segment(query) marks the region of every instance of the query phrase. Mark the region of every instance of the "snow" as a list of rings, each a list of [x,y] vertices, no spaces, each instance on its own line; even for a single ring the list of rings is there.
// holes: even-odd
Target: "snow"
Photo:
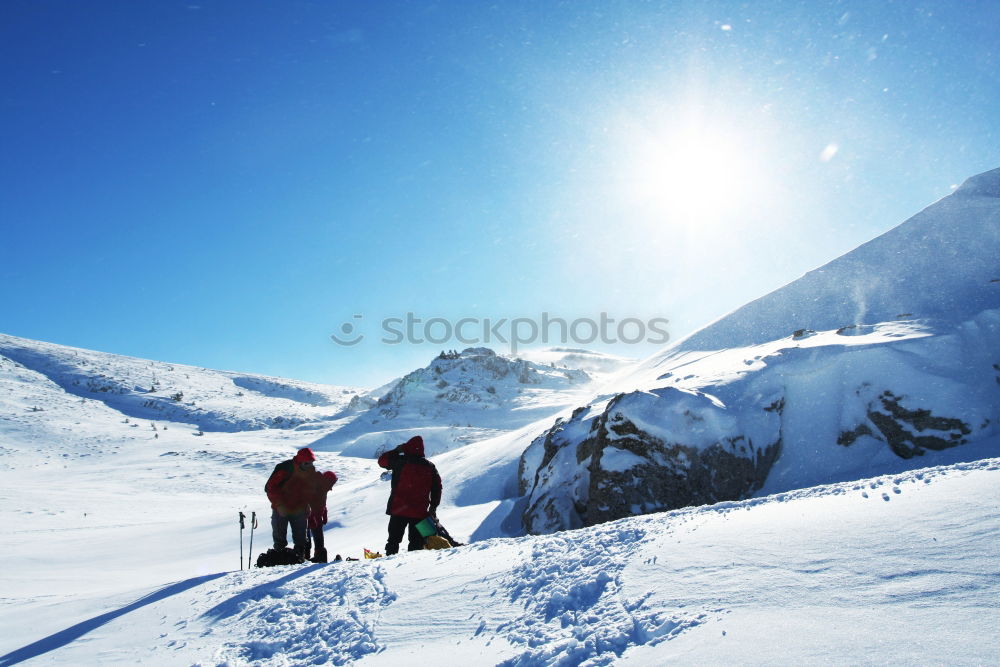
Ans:
[[[903,224],[780,289],[751,302],[684,339],[650,360],[654,365],[681,350],[712,350],[747,346],[784,338],[797,329],[836,330],[849,325],[872,324],[903,319],[941,320],[952,323],[970,320],[986,309],[996,307],[1000,285],[1000,269],[996,261],[1000,239],[1000,168],[972,177],[950,195],[921,211]]]
[[[567,368],[585,371],[592,376],[601,377],[611,375],[634,364],[638,360],[579,348],[561,347],[551,347],[534,349],[520,350],[517,355],[523,359],[540,364],[545,364],[560,368]]]
[[[605,451],[604,455],[601,460],[601,466],[607,470],[619,472],[624,472],[636,465],[644,463],[644,459],[628,451],[612,447],[608,447]]]
[[[324,450],[324,443],[355,416],[344,408],[365,390],[318,385],[155,362],[1,336],[0,345],[0,507],[4,544],[0,610],[4,631],[0,653],[10,652],[42,638],[51,649],[81,638],[88,644],[116,617],[140,618],[151,599],[170,604],[190,587],[197,598],[239,565],[237,512],[256,512],[261,526],[255,533],[254,554],[269,546],[269,512],[262,485],[273,466],[304,445],[316,448],[319,469],[334,469],[341,478],[330,497],[329,545],[332,553],[360,556],[363,547],[382,550],[385,539],[385,503],[389,490],[372,458]],[[514,378],[490,394],[482,383],[469,383],[470,391],[505,398],[491,417],[496,428],[443,426],[452,442],[458,429],[470,444],[479,435],[478,447],[463,446],[434,458],[446,481],[442,515],[451,533],[464,541],[508,533],[500,524],[510,509],[507,499],[515,496],[518,456],[544,424],[533,420],[573,403],[587,377],[582,373],[514,364],[539,383],[524,387]],[[161,652],[145,653],[146,636],[132,629],[119,649],[101,649],[85,661],[175,661]],[[155,374],[167,391],[193,398],[168,411],[143,406],[144,394],[133,387],[148,387]],[[395,428],[398,420],[386,419],[381,430],[362,433],[369,441],[397,444],[411,431]],[[467,422],[476,415],[423,400],[400,401],[406,410],[439,407]],[[269,640],[260,639],[246,655],[265,656]],[[76,662],[80,659],[47,651],[44,660]],[[275,573],[269,571],[256,581],[265,588]],[[416,429],[434,441],[435,426]],[[244,556],[249,557],[249,529],[243,533]],[[543,407],[525,411],[522,403],[533,400]],[[482,368],[470,367],[462,378],[479,375]],[[268,415],[271,428],[261,428],[261,415]],[[85,381],[92,374],[101,378],[100,386]],[[369,583],[347,581],[344,590]],[[212,404],[212,417],[197,407]]]
[[[364,561],[240,571],[237,510],[259,512],[254,554],[268,545],[266,505],[261,488],[272,464],[323,436],[325,430],[285,429],[198,433],[192,423],[135,421],[97,400],[69,394],[46,377],[4,358],[0,363],[0,399],[4,411],[0,514],[3,536],[0,664],[262,664],[385,664],[439,658],[470,664],[643,664],[725,662],[942,662],[971,664],[996,661],[1000,648],[990,625],[997,605],[1000,459],[989,459],[712,506],[655,514],[542,537],[497,538],[517,494],[512,487],[519,456],[547,419],[435,457],[446,484],[440,516],[466,547]],[[384,539],[386,486],[371,460],[320,451],[319,468],[336,470],[342,478],[331,494],[327,541],[331,552],[360,558],[362,547],[380,549]]]
[[[265,428],[290,428],[327,416],[336,415],[345,411],[352,398],[362,392],[358,388],[332,386],[151,361],[26,340],[0,334],[0,355],[46,378],[69,394],[100,401],[128,417],[150,420],[175,420],[198,424],[205,431],[241,431]]]
[[[460,664],[577,665],[913,663],[994,664],[1000,661],[1000,642],[994,628],[1000,597],[1000,372],[996,251],[1000,244],[1000,169],[975,178],[901,227],[630,368],[581,350],[548,350],[531,360],[508,359],[479,348],[436,361],[379,390],[324,385],[124,357],[0,335],[0,664],[384,665],[443,659]],[[262,486],[273,465],[306,445],[317,450],[317,466],[341,477],[329,496],[328,550],[351,558],[384,546],[388,489],[372,457],[379,447],[424,434],[445,484],[440,519],[464,547],[337,563],[247,570],[250,530],[240,532],[236,513],[258,514],[252,555],[269,546],[268,509]],[[634,516],[583,528],[577,513],[591,474],[575,448],[610,404],[658,439],[686,438],[692,454],[737,430],[761,445],[780,433],[782,454],[753,498]],[[887,403],[969,424],[962,445],[901,459],[871,433],[856,432],[852,443],[829,445]],[[553,510],[572,529],[519,537],[528,491],[536,482],[565,488]],[[630,474],[640,462],[616,431],[599,462],[605,471]],[[948,420],[915,430],[914,435],[959,433]]]
[[[984,664],[1000,660],[1000,643],[992,627],[1000,596],[1000,560],[994,548],[1000,536],[1000,459],[986,460],[803,490],[771,497],[625,519],[586,529],[545,536],[483,541],[451,551],[412,553],[377,560],[211,573],[156,580],[159,567],[147,567],[145,577],[130,578],[131,591],[108,597],[81,614],[69,615],[63,608],[39,628],[8,612],[4,627],[19,629],[6,637],[2,665],[33,657],[48,663],[79,664],[139,662],[155,664],[395,664],[408,660],[447,659],[465,664],[720,664],[826,663],[831,662]]]

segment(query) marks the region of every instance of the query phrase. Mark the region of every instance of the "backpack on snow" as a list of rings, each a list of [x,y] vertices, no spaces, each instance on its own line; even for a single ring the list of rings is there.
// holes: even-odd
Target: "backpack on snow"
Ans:
[[[256,564],[257,568],[285,565],[292,565],[304,563],[304,559],[297,555],[293,549],[286,547],[280,550],[272,548],[263,553],[259,554]]]
[[[429,550],[444,549],[451,548],[452,544],[445,538],[439,535],[431,535],[425,538],[425,549]]]
[[[437,518],[436,516],[430,515],[418,523],[416,527],[418,531],[424,539],[425,545],[425,549],[445,549],[462,545],[454,541]]]
[[[437,535],[445,539],[449,544],[449,546],[454,547],[464,546],[464,543],[461,543],[455,540],[444,527],[436,516],[432,516],[431,518],[434,524],[436,531],[436,535]]]

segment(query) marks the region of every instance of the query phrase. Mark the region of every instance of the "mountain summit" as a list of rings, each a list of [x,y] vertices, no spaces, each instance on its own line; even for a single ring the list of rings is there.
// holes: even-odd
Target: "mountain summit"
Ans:
[[[324,450],[339,450],[341,454],[370,458],[381,448],[401,442],[418,433],[423,437],[429,455],[434,455],[511,430],[556,413],[587,395],[584,390],[593,380],[587,372],[498,355],[490,348],[476,347],[461,351],[443,352],[428,365],[410,372],[395,383],[375,404],[338,430],[324,437],[316,446]]]

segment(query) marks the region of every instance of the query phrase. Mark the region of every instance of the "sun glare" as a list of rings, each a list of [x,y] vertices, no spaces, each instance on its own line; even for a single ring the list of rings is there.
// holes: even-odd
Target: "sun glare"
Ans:
[[[694,123],[669,128],[662,132],[631,132],[626,140],[625,157],[621,162],[620,187],[627,204],[667,222],[681,224],[706,224],[718,222],[738,213],[754,203],[755,194],[759,192],[759,158],[751,142],[733,129]]]

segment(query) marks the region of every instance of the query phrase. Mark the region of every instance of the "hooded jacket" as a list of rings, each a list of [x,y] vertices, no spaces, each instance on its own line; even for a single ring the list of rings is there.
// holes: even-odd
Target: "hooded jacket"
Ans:
[[[301,514],[309,510],[311,501],[314,495],[315,483],[314,479],[315,471],[300,469],[299,463],[316,460],[313,454],[307,447],[297,453],[294,458],[279,463],[274,469],[265,486],[265,491],[271,503],[272,507],[285,516],[292,516]]]
[[[415,519],[423,519],[435,511],[440,502],[442,489],[441,479],[435,466],[424,457],[423,439],[419,436],[415,436],[405,443],[379,457],[377,464],[392,471],[391,491],[386,510],[386,514]]]

